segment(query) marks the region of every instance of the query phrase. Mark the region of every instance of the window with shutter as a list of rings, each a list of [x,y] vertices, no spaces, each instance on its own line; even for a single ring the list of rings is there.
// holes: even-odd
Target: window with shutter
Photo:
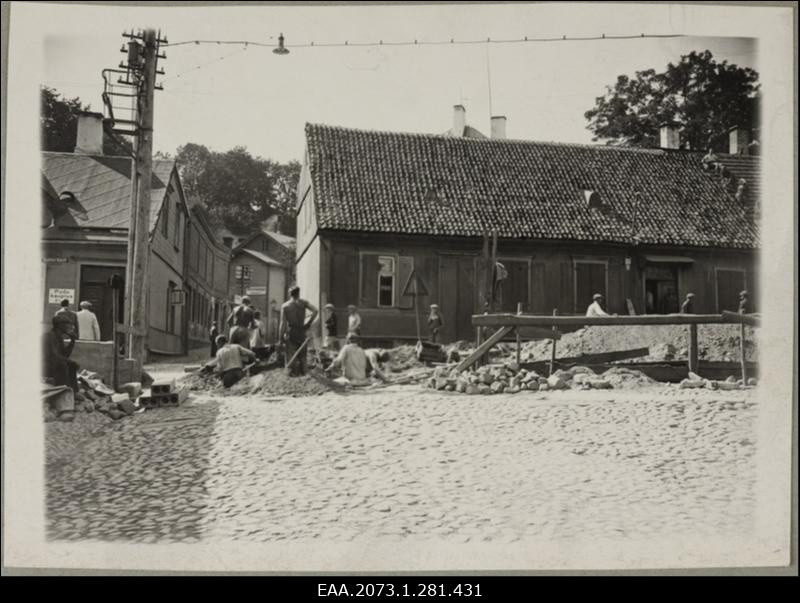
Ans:
[[[378,275],[380,271],[380,267],[377,254],[362,254],[361,258],[360,299],[359,306],[367,308],[373,308],[378,307],[378,300],[377,296],[378,286]]]

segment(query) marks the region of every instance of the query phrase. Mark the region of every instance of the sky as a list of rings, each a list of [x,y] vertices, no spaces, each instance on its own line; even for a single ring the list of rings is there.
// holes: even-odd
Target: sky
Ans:
[[[154,149],[173,153],[179,145],[194,141],[220,151],[243,145],[256,155],[281,161],[303,160],[305,122],[356,128],[406,132],[443,133],[451,127],[454,104],[466,106],[467,123],[488,135],[490,114],[507,116],[507,138],[580,143],[592,142],[583,114],[618,76],[649,68],[660,70],[690,51],[710,50],[716,58],[757,69],[756,43],[752,39],[712,37],[428,46],[336,47],[293,48],[292,44],[426,40],[466,40],[601,35],[670,34],[680,30],[681,13],[665,4],[663,17],[647,28],[621,14],[608,25],[589,18],[565,20],[565,11],[579,11],[574,5],[513,5],[363,6],[313,7],[296,6],[139,8],[52,6],[42,25],[43,55],[42,82],[71,98],[77,96],[97,110],[102,110],[102,69],[119,65],[123,31],[153,25],[171,42],[195,40],[243,40],[275,45],[281,32],[291,53],[282,57],[271,52],[271,48],[192,44],[164,48],[167,58],[159,62],[164,90],[156,92]]]

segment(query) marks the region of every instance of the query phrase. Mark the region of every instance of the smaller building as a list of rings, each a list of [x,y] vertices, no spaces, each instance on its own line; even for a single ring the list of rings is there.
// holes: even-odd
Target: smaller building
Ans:
[[[277,339],[280,306],[287,299],[288,287],[294,282],[294,260],[295,238],[268,230],[262,229],[241,241],[231,252],[229,283],[231,291],[236,300],[246,295],[250,298],[253,305],[260,312],[267,327],[266,338],[270,341]]]

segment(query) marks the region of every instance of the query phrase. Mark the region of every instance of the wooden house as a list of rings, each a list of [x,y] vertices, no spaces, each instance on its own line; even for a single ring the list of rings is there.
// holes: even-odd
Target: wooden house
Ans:
[[[608,313],[676,313],[687,292],[695,293],[695,313],[738,309],[738,291],[757,287],[758,237],[755,207],[758,200],[758,158],[739,154],[719,156],[724,168],[717,170],[702,164],[703,153],[678,150],[673,132],[663,131],[666,149],[647,149],[505,140],[505,118],[492,122],[492,137],[465,136],[463,119],[446,136],[368,131],[307,124],[306,154],[298,188],[297,277],[303,296],[316,304],[334,303],[343,323],[347,304],[359,306],[365,337],[395,340],[416,338],[415,302],[425,318],[429,304],[439,304],[445,321],[444,340],[474,339],[471,315],[482,311],[482,236],[495,229],[498,234],[498,259],[509,274],[500,287],[496,310],[544,314],[584,314],[595,292],[604,294]],[[408,282],[413,271],[427,294],[415,299]]]

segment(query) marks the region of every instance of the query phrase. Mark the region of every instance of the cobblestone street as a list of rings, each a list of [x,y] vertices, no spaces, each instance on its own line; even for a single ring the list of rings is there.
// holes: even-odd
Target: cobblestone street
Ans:
[[[639,391],[571,392],[487,397],[450,395],[413,388],[397,387],[378,391],[295,399],[195,396],[182,408],[150,411],[107,426],[69,454],[48,450],[47,481],[48,532],[51,539],[124,540],[134,542],[276,542],[313,538],[329,541],[442,538],[456,542],[509,542],[539,538],[569,540],[594,537],[701,536],[743,534],[752,525],[755,506],[755,392],[688,391],[662,387]]]

